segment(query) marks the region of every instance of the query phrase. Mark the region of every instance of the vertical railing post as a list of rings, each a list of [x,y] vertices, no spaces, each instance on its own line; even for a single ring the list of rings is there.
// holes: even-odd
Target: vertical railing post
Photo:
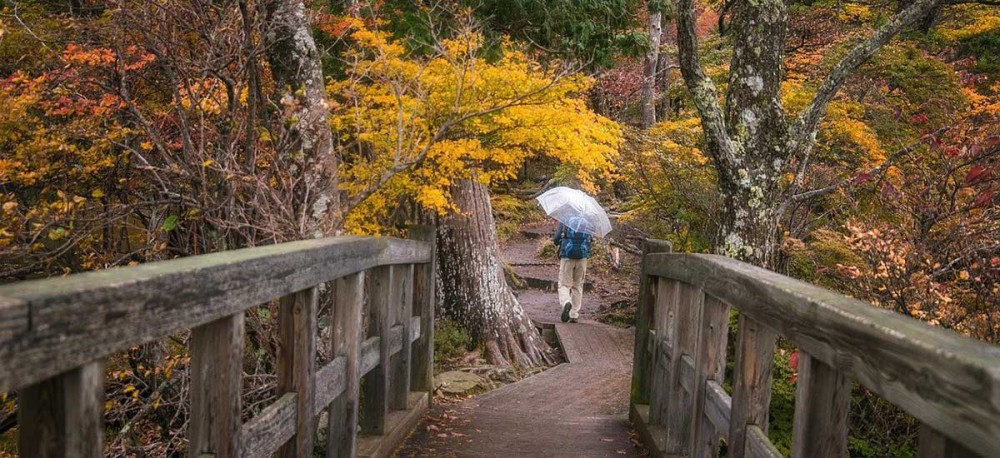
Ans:
[[[327,458],[353,458],[356,454],[356,442],[358,417],[360,382],[359,366],[360,360],[360,343],[363,337],[362,324],[362,309],[364,302],[364,273],[361,272],[333,281],[334,295],[332,349],[331,353],[334,358],[345,357],[345,390],[332,401],[329,407],[327,450]]]
[[[389,408],[390,328],[391,323],[389,315],[390,287],[392,283],[393,269],[389,266],[379,266],[370,270],[367,285],[369,299],[368,336],[379,336],[379,364],[364,376],[364,391],[361,405],[363,410],[361,428],[365,434],[380,435],[386,433],[386,422]]]
[[[767,428],[771,390],[774,349],[777,335],[773,331],[745,315],[741,314],[739,319],[735,352],[734,383],[732,401],[728,451],[735,458],[743,458],[745,451],[747,429],[748,425],[755,425],[766,434]]]
[[[191,414],[189,428],[189,456],[211,454],[217,457],[236,457],[240,453],[242,356],[244,341],[244,312],[239,312],[192,329],[189,347],[191,355]]]
[[[692,427],[691,452],[689,456],[696,458],[703,457],[718,457],[719,439],[723,432],[717,431],[705,413],[706,391],[706,383],[711,380],[723,384],[724,377],[728,332],[729,304],[705,294],[700,322],[697,326],[698,330],[698,339],[694,388],[694,403],[692,413],[693,420]]]
[[[665,452],[669,455],[685,455],[689,453],[693,417],[692,417],[696,375],[695,356],[698,352],[698,338],[704,295],[700,289],[689,284],[679,283],[678,303],[675,328],[671,345],[673,354],[670,377],[667,386],[669,391],[666,421],[666,435]]]
[[[794,418],[792,456],[804,458],[820,456],[847,456],[848,423],[847,419],[850,407],[850,384],[845,375],[806,353],[800,351],[799,355]]]
[[[290,458],[311,455],[313,446],[314,424],[313,416],[316,339],[317,288],[313,287],[281,298],[279,308],[279,344],[277,362],[278,370],[277,391],[279,396],[291,392],[296,393],[296,421],[295,436],[279,450],[279,456]]]
[[[656,332],[652,335],[651,369],[649,382],[649,425],[661,425],[665,423],[669,401],[670,391],[668,385],[671,376],[672,360],[676,354],[675,349],[671,347],[677,323],[678,296],[680,285],[677,281],[664,278],[654,278],[650,286],[655,289],[655,302],[652,325]]]
[[[104,393],[103,389],[104,367],[103,361],[93,362],[32,385],[22,390],[19,399],[18,426],[18,449],[20,456],[36,458],[100,457],[103,453],[103,433]]]
[[[978,457],[979,455],[969,450],[959,443],[950,439],[939,432],[929,425],[921,423],[918,442],[918,458],[963,458]]]
[[[411,226],[409,230],[409,238],[429,243],[431,247],[431,262],[424,264],[419,264],[414,267],[413,294],[413,312],[420,317],[420,337],[414,344],[412,351],[411,390],[429,393],[433,391],[434,324],[435,294],[435,268],[436,250],[435,246],[436,232],[434,226]],[[428,396],[429,403],[432,396]]]
[[[656,282],[655,278],[646,271],[645,260],[647,254],[670,252],[673,248],[670,242],[661,240],[647,239],[643,244],[642,272],[640,277],[638,301],[636,308],[635,340],[631,389],[631,404],[650,404],[650,380],[655,362],[648,351],[651,325],[654,315]]]
[[[402,345],[400,351],[391,357],[391,385],[390,408],[394,410],[406,410],[409,396],[412,340],[412,333],[413,265],[393,265],[393,272],[392,291],[390,305],[393,310],[394,321],[402,328]]]

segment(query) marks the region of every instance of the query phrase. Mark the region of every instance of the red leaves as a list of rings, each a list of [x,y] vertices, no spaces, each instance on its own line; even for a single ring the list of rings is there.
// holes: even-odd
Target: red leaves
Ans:
[[[951,157],[956,157],[960,155],[960,150],[955,146],[949,146],[945,148],[944,147],[943,153],[948,156]]]
[[[982,180],[989,178],[991,174],[989,170],[982,166],[977,165],[970,168],[967,174],[965,179],[967,184],[973,184]]]
[[[867,182],[870,178],[870,174],[866,172],[862,172],[857,175],[853,178],[853,184],[861,184]]]
[[[916,124],[925,124],[929,122],[929,118],[926,114],[920,113],[913,115],[910,118],[910,122]]]
[[[799,356],[799,352],[800,351],[796,350],[791,353],[788,364],[788,367],[792,369],[796,369],[798,368]]]
[[[972,207],[975,208],[985,207],[993,201],[994,194],[991,190],[980,195],[973,204]]]

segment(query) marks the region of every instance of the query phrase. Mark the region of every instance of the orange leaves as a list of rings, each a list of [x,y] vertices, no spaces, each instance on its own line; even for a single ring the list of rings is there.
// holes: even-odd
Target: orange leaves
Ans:
[[[69,43],[62,54],[63,59],[70,64],[95,66],[96,67],[114,63],[116,59],[114,54],[110,49],[104,48],[86,48],[74,43]]]

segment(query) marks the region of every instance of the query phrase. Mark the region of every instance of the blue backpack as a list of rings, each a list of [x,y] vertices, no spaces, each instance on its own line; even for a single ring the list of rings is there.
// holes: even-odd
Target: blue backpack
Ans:
[[[590,256],[592,241],[592,236],[585,232],[573,230],[570,226],[560,224],[560,230],[553,239],[559,246],[559,257],[573,259],[585,259]]]

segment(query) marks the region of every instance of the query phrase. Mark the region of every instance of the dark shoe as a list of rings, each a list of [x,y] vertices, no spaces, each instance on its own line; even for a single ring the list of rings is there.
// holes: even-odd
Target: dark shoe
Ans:
[[[578,319],[576,318],[570,318],[569,323],[578,323]]]
[[[568,303],[564,305],[563,310],[561,316],[561,320],[564,324],[570,320],[570,316],[569,316],[572,305],[572,304]]]

